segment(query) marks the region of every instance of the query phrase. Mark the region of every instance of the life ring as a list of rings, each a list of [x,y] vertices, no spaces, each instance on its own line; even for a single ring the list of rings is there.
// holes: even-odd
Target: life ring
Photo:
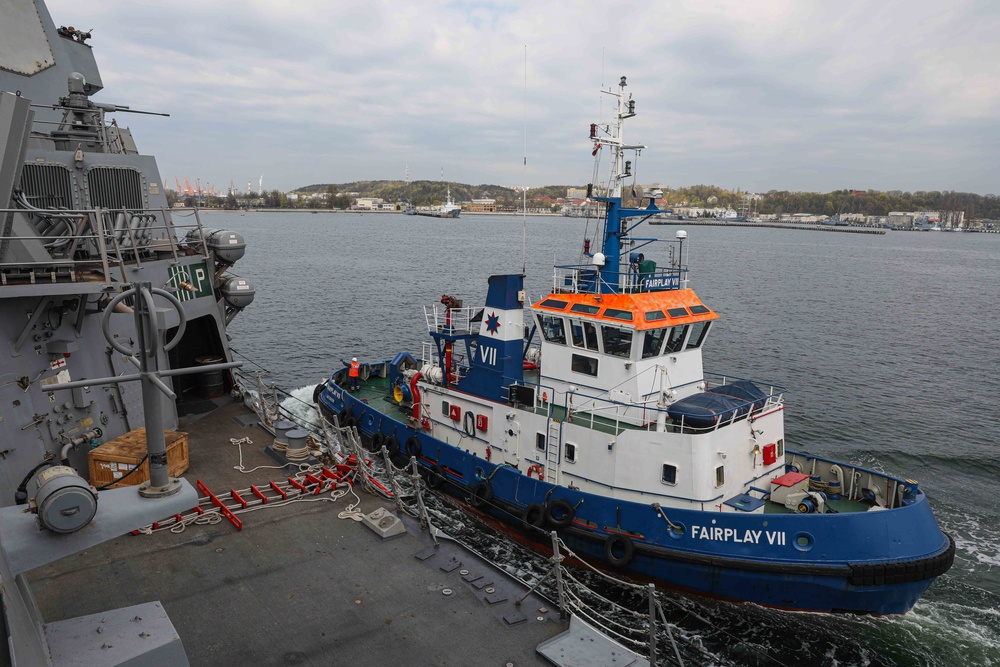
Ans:
[[[493,499],[493,490],[491,485],[487,480],[482,480],[473,488],[470,494],[470,504],[474,507],[479,508],[488,503]]]
[[[313,403],[318,405],[320,401],[319,400],[321,394],[325,386],[325,382],[317,385],[314,390],[313,397]]]
[[[617,568],[623,567],[629,563],[633,558],[635,547],[633,542],[629,537],[619,534],[611,534],[605,541],[605,557],[609,564]]]
[[[528,468],[527,475],[528,477],[532,477],[532,472],[537,473],[537,478],[542,481],[543,477],[543,471],[540,465],[533,465]]]
[[[386,436],[384,443],[386,449],[390,457],[391,458],[396,456],[400,451],[399,439],[394,435]]]
[[[524,508],[521,515],[522,521],[525,527],[534,527],[541,528],[544,523],[545,517],[545,507],[537,503],[531,503]]]
[[[430,468],[427,475],[426,483],[428,488],[433,489],[441,488],[445,481],[443,470],[439,464],[435,463]]]
[[[407,439],[405,444],[406,452],[411,456],[418,458],[420,458],[422,454],[422,446],[420,441],[416,434],[414,434]]]
[[[375,453],[379,451],[386,442],[387,436],[380,432],[376,432],[372,437],[368,448],[370,452]]]
[[[565,528],[571,525],[573,521],[575,512],[573,506],[568,500],[561,498],[557,498],[546,505],[545,510],[545,518],[547,523],[552,527],[558,529]]]
[[[465,434],[469,437],[475,437],[475,414],[471,411],[466,411],[464,416],[463,427]]]

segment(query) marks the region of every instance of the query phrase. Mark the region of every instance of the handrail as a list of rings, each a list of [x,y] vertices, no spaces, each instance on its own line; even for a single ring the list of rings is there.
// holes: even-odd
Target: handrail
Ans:
[[[121,267],[132,264],[141,265],[145,254],[153,251],[170,252],[176,261],[181,256],[183,230],[196,229],[203,232],[200,219],[196,214],[194,223],[180,224],[173,219],[168,208],[131,209],[104,209],[100,208],[75,210],[65,209],[8,208],[0,210],[0,215],[15,212],[34,218],[54,218],[79,221],[76,227],[64,225],[71,233],[48,235],[33,235],[13,234],[0,238],[0,244],[9,245],[9,241],[39,242],[50,255],[48,259],[29,261],[0,261],[0,271],[20,269],[84,270],[99,266],[105,281],[111,282],[111,263]],[[199,248],[203,256],[209,256],[207,245],[201,232]],[[58,251],[68,248],[64,257]]]
[[[784,388],[759,382],[753,382],[767,394],[764,405],[755,409],[753,400],[740,401],[725,419],[718,418],[713,425],[708,427],[692,426],[686,423],[686,414],[669,405],[663,408],[655,400],[625,402],[579,391],[566,391],[564,400],[561,404],[555,401],[556,392],[553,387],[535,382],[521,381],[519,385],[535,388],[536,398],[534,409],[539,408],[538,394],[542,391],[550,392],[547,402],[549,406],[558,406],[566,411],[567,420],[576,423],[584,423],[593,429],[596,417],[612,418],[615,431],[632,430],[655,431],[662,412],[669,428],[692,434],[708,433],[742,420],[751,414],[761,414],[783,404]],[[709,381],[705,378],[682,386],[704,383],[709,392]],[[671,410],[680,417],[680,423],[673,423],[673,417],[669,414]],[[574,397],[584,398],[584,402],[574,404]],[[729,377],[730,381],[738,379]]]
[[[639,272],[630,269],[612,275],[616,280],[616,284],[612,285],[619,293],[628,294],[676,290],[680,289],[687,269],[682,267],[659,267],[650,272]],[[580,265],[558,265],[554,267],[553,278],[553,293],[596,293],[600,291],[598,281],[604,280],[598,266],[591,264]]]

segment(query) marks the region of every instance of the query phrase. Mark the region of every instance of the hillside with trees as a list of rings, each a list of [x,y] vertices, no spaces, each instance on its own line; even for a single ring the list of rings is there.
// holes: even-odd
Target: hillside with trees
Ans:
[[[388,202],[409,202],[416,206],[426,206],[439,204],[445,200],[450,187],[452,200],[457,202],[478,199],[495,199],[500,205],[517,206],[521,201],[521,194],[513,188],[490,184],[471,185],[453,182],[423,180],[413,181],[408,184],[404,181],[385,181],[360,181],[338,184],[315,184],[302,187],[294,191],[303,195],[330,193],[352,193],[350,197],[376,197]],[[529,190],[529,197],[548,197],[554,199],[566,196],[567,186],[546,186]]]
[[[387,181],[359,181],[337,184],[313,184],[291,191],[300,195],[297,201],[278,190],[265,191],[262,196],[245,196],[207,197],[198,205],[231,209],[253,206],[268,208],[303,207],[349,208],[358,197],[375,197],[390,202],[409,202],[416,206],[435,205],[445,201],[449,187],[453,201],[462,202],[488,198],[496,200],[499,205],[516,209],[521,206],[522,194],[513,188],[492,184],[473,185],[451,182],[422,180],[411,182]],[[966,220],[979,219],[1000,220],[1000,196],[949,191],[883,192],[843,189],[825,193],[780,191],[774,190],[759,194],[753,210],[761,214],[782,214],[805,213],[824,215],[852,213],[885,216],[891,211],[964,211]],[[663,190],[665,207],[725,207],[740,210],[748,193],[709,185],[700,184],[674,188],[664,185],[647,185],[646,190],[657,188]],[[585,185],[554,185],[528,189],[528,207],[547,206],[556,200],[565,199],[568,188],[585,188]],[[195,198],[168,191],[168,201],[183,201],[193,207],[196,203]],[[326,194],[321,203],[309,195]]]
[[[754,210],[764,214],[782,214],[807,213],[830,216],[839,213],[854,213],[883,216],[892,211],[946,210],[951,211],[964,211],[966,219],[1000,219],[1000,198],[994,195],[983,195],[950,191],[884,192],[872,190],[862,191],[845,189],[824,193],[778,191],[774,190],[762,194]],[[663,188],[666,206],[722,206],[739,209],[747,193],[705,185],[697,185],[673,189]],[[715,196],[716,200],[710,203],[709,198]]]

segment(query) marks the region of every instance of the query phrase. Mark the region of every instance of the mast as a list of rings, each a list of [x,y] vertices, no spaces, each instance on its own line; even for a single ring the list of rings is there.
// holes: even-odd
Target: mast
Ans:
[[[625,159],[625,152],[631,150],[638,154],[645,145],[625,145],[624,140],[624,121],[635,116],[635,101],[625,95],[626,77],[621,76],[617,92],[613,90],[601,91],[616,98],[615,119],[608,125],[591,124],[590,137],[595,143],[594,155],[596,156],[602,146],[606,145],[612,148],[611,170],[607,185],[606,196],[593,198],[606,203],[606,213],[601,255],[603,259],[595,255],[595,266],[599,267],[600,279],[597,291],[601,293],[619,293],[623,280],[621,261],[622,250],[630,228],[624,218],[636,216],[649,216],[659,211],[651,198],[647,209],[626,209],[622,207],[622,193],[624,180],[632,175],[631,168],[632,162]],[[593,183],[588,189],[593,192]]]

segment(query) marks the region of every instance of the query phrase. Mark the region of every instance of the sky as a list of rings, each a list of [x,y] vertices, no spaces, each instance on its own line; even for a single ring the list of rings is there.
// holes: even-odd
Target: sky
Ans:
[[[704,184],[752,191],[951,190],[983,194],[1000,192],[1000,4],[991,0],[902,0],[850,1],[724,0],[633,2],[550,1],[321,0],[177,0],[166,2],[50,0],[47,4],[56,24],[93,30],[92,44],[106,88],[93,99],[171,114],[169,118],[119,114],[118,121],[131,127],[141,152],[156,155],[163,180],[172,188],[176,178],[245,190],[248,182],[286,191],[309,184],[404,179],[408,165],[411,179],[514,186],[581,185],[594,179],[588,124],[610,121],[610,97],[599,93],[626,75],[638,116],[626,125],[626,142],[646,145],[634,168],[639,182],[678,186]]]

